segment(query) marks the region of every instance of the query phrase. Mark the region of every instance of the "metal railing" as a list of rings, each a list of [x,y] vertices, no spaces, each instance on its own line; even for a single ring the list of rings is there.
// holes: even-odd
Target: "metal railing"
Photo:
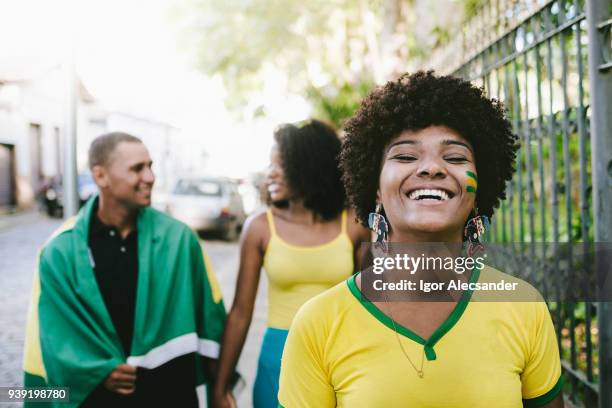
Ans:
[[[455,61],[453,73],[479,84],[489,95],[505,102],[515,133],[521,137],[521,148],[517,158],[517,173],[507,187],[507,198],[494,216],[491,233],[495,242],[517,243],[517,251],[531,259],[546,259],[551,254],[537,252],[568,243],[577,243],[587,248],[591,242],[612,242],[612,210],[606,207],[612,198],[612,78],[610,29],[612,8],[610,0],[565,0],[543,1],[490,0],[466,23],[449,48],[445,62],[453,52],[464,58]],[[573,405],[591,407],[612,407],[612,363],[611,359],[612,315],[610,303],[587,301],[549,302],[557,333],[566,383],[564,390],[567,401]],[[575,267],[587,265],[568,246],[563,259],[557,257],[538,271],[544,289],[554,290],[556,279],[570,275]],[[550,246],[535,244],[539,242],[551,242]]]

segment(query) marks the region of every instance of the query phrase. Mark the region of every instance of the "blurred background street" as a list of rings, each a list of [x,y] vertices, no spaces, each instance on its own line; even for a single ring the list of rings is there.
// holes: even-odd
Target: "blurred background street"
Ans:
[[[54,230],[62,224],[61,220],[50,218],[36,212],[28,212],[23,214],[0,218],[0,282],[0,327],[0,386],[21,386],[23,382],[23,370],[22,366],[25,329],[25,318],[27,314],[31,288],[36,264],[36,256],[40,248]],[[252,325],[239,364],[239,370],[247,382],[247,386],[238,396],[237,400],[240,406],[251,406],[251,388],[254,380],[257,360],[266,320],[266,284],[264,275],[261,282]],[[204,236],[206,250],[211,259],[224,296],[226,307],[230,307],[233,296],[238,264],[238,242],[225,242],[213,236]]]
[[[53,230],[96,190],[87,166],[87,150],[94,137],[117,130],[140,137],[150,152],[156,177],[152,205],[200,231],[222,287],[226,307],[231,306],[238,264],[238,235],[247,216],[265,205],[260,193],[276,126],[315,117],[335,126],[342,138],[342,127],[368,92],[405,72],[430,69],[474,82],[490,97],[502,101],[521,144],[514,179],[507,183],[506,196],[491,224],[491,242],[518,243],[530,253],[531,260],[549,265],[550,254],[535,255],[535,243],[612,242],[612,213],[606,203],[612,202],[612,9],[610,0],[243,0],[239,1],[189,0],[21,1],[0,0],[0,326],[0,387],[21,384],[24,329],[37,252]],[[609,304],[550,302],[566,380],[566,401],[576,406],[612,408],[612,312]],[[240,407],[251,407],[251,391],[266,318],[266,278],[263,272],[254,318],[239,367],[248,384],[238,401]],[[573,273],[579,263],[570,252],[563,260],[569,267],[537,268],[539,281],[551,286]]]

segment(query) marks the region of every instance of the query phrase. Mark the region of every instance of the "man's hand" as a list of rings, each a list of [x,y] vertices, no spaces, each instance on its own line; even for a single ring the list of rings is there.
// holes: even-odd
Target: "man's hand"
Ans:
[[[129,395],[133,393],[135,389],[136,373],[136,367],[124,364],[118,366],[108,375],[104,381],[104,387],[113,392],[123,395]]]
[[[215,392],[214,397],[214,408],[237,408],[236,402],[231,392],[227,392],[223,393]]]

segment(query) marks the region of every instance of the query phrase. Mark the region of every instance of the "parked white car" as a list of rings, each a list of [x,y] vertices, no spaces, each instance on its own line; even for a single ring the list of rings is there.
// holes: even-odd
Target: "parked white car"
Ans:
[[[208,177],[194,177],[190,178],[179,178],[168,200],[167,211],[170,215],[180,220],[198,232],[209,231],[220,232],[227,240],[233,240],[237,238],[246,218],[241,195],[239,194],[237,183],[229,179]]]

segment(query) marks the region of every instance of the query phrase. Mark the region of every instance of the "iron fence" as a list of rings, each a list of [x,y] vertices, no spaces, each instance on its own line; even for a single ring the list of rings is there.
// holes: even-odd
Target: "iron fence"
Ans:
[[[532,260],[545,259],[552,254],[538,253],[565,243],[580,243],[587,249],[592,242],[612,241],[612,210],[606,207],[612,196],[612,91],[610,37],[612,6],[610,0],[571,0],[537,1],[493,0],[485,3],[465,25],[453,46],[455,54],[464,56],[453,73],[479,84],[491,96],[504,101],[515,131],[521,138],[521,148],[517,158],[515,178],[507,184],[507,196],[493,220],[491,234],[495,242],[517,243],[517,252]],[[610,360],[611,312],[609,303],[586,301],[549,302],[557,333],[566,383],[564,390],[567,402],[577,406],[596,407],[612,407],[612,364]],[[535,269],[544,292],[555,289],[555,280],[589,266],[570,251]],[[536,242],[551,242],[550,246],[536,246]]]

